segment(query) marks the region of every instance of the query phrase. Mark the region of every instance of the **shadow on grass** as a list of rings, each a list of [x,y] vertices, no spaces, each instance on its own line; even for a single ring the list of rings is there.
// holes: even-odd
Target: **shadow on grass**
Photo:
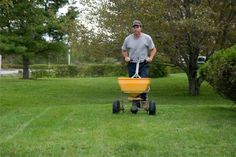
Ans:
[[[236,121],[236,109],[234,108],[232,108],[232,106],[225,107],[221,106],[213,106],[215,107],[210,107],[210,110],[214,112],[216,113],[214,114],[221,116],[223,118],[227,119],[231,118],[229,119],[235,119]]]
[[[137,142],[128,142],[124,144],[123,144],[120,146],[116,147],[114,151],[115,153],[115,155],[123,157],[134,157],[140,156],[144,155],[142,154],[144,150],[146,150],[149,148],[145,145]]]
[[[236,105],[233,109],[232,106],[227,107],[219,106],[215,106],[210,108],[213,110],[218,111],[228,112],[235,113],[236,113],[236,107],[235,109]]]

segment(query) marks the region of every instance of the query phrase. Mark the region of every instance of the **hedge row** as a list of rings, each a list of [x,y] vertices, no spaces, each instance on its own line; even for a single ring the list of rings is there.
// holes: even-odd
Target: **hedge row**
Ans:
[[[79,66],[73,65],[51,65],[41,64],[37,64],[35,65],[31,65],[30,68],[32,72],[31,73],[31,77],[34,78],[55,77],[93,77],[112,76],[127,76],[127,67],[126,65],[118,64],[80,64]],[[168,75],[168,69],[164,66],[158,63],[159,64],[151,64],[150,69],[150,77],[154,78],[157,77],[163,77]]]
[[[36,64],[38,65],[34,65],[30,66],[31,71],[31,76],[32,78],[57,77],[89,77],[108,76],[122,76],[126,75],[126,67],[119,64],[116,65],[112,64],[82,64],[78,66],[74,65],[54,65]]]
[[[126,66],[119,64],[82,64],[84,65],[80,65],[79,68],[80,69],[78,75],[81,77],[90,77],[107,76],[125,76],[127,75],[127,71]]]
[[[22,69],[23,67],[23,65],[17,64],[3,64],[0,66],[4,69]]]
[[[151,76],[149,77],[163,77],[170,73],[183,73],[183,71],[179,68],[175,66],[170,66],[153,62],[150,66],[150,70]],[[108,64],[82,64],[84,65],[80,66],[79,65],[81,73],[80,71],[79,74],[81,76],[92,76],[96,75],[97,76],[99,75],[95,72],[94,74],[90,72],[85,74],[86,73],[81,71],[86,71],[86,69],[90,69],[89,71],[96,71],[91,69],[93,69],[93,68],[98,69],[95,67],[100,67],[100,71],[102,67],[104,69],[111,66]],[[36,64],[29,66],[32,68],[30,69],[37,70],[52,70],[54,66],[55,68],[57,65],[37,64]],[[5,69],[22,69],[23,67],[23,65],[17,64],[2,64],[2,68]],[[118,69],[122,70],[122,74],[121,72],[122,75],[125,69],[127,71],[125,66],[123,66],[120,68],[122,69],[118,68]],[[117,67],[118,66],[112,66],[116,68],[114,69],[117,70]],[[58,65],[59,66],[68,66],[66,65]],[[107,74],[112,76],[113,71],[112,73],[109,74]],[[119,68],[120,66],[121,65],[118,65]],[[105,66],[105,67],[102,66],[106,65]],[[105,73],[107,72],[102,72]],[[105,75],[107,75],[106,73]]]
[[[30,66],[31,72],[31,77],[34,78],[52,77],[76,77],[78,74],[79,70],[77,66],[73,65],[49,65],[39,64],[37,65],[32,65]]]

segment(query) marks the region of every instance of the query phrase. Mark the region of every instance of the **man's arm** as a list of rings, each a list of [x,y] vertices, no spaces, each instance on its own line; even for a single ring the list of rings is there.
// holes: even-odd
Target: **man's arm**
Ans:
[[[126,62],[129,62],[130,60],[129,56],[128,51],[122,50],[122,54]]]
[[[150,50],[150,55],[147,60],[148,62],[152,62],[152,61],[155,56],[157,52],[157,50],[158,49],[154,48]]]

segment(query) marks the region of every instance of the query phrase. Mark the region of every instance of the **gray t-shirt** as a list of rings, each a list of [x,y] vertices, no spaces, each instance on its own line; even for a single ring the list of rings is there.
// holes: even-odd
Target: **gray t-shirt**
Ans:
[[[151,37],[148,35],[144,33],[141,33],[141,36],[139,38],[135,38],[133,34],[131,34],[125,38],[124,42],[122,46],[122,51],[128,51],[130,59],[136,62],[139,60],[142,62],[142,61],[146,60],[148,54],[150,49],[156,48]]]

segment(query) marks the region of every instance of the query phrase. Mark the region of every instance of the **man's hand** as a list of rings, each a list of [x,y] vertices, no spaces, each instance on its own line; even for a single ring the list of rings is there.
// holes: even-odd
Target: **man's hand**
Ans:
[[[130,61],[130,58],[129,57],[125,57],[125,61],[128,62]]]
[[[152,62],[152,58],[148,57],[147,56],[146,60],[148,63]]]

